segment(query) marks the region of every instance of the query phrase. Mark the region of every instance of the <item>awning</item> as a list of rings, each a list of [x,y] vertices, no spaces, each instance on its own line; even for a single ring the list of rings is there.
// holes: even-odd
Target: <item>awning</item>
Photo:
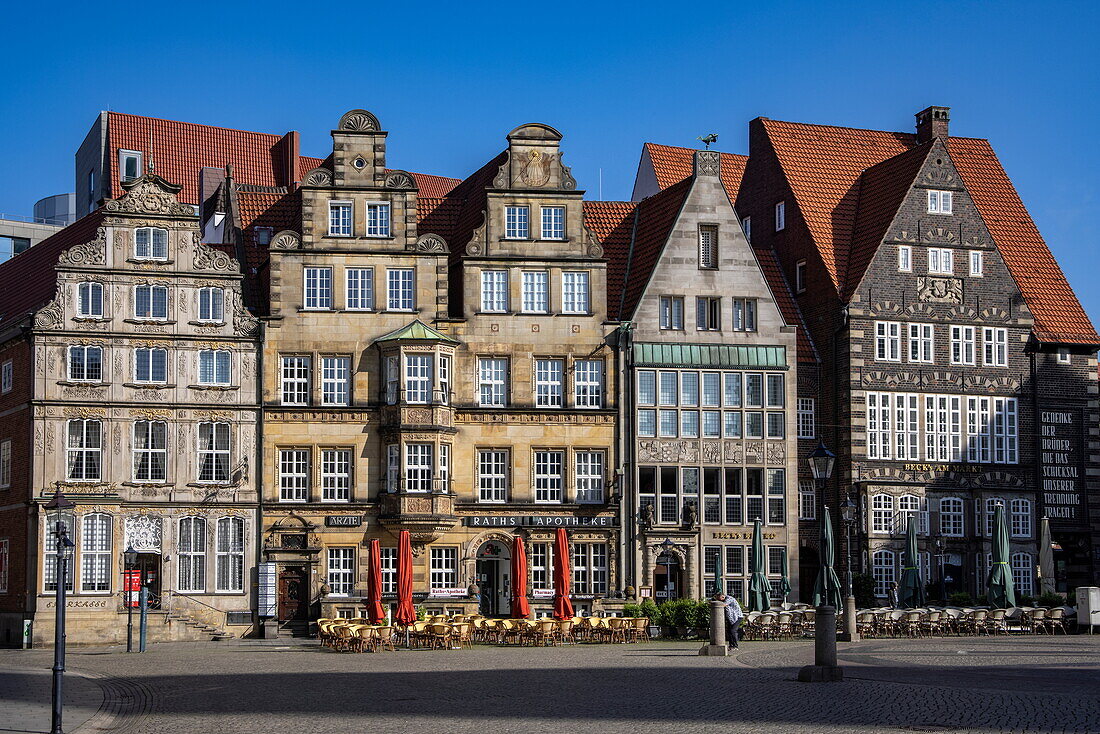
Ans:
[[[633,348],[633,359],[635,367],[691,367],[732,369],[749,368],[788,369],[785,346],[749,346],[655,343],[634,343]]]

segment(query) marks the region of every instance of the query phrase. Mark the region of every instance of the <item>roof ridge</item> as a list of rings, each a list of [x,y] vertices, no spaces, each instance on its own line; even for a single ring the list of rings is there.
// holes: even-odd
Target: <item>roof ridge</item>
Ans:
[[[241,128],[229,127],[164,118],[107,110],[108,115],[119,115],[142,120],[150,120],[160,122],[219,130],[263,136],[274,138],[277,140],[282,138],[288,133],[269,133],[252,130],[246,130]],[[296,132],[292,130],[287,132]]]

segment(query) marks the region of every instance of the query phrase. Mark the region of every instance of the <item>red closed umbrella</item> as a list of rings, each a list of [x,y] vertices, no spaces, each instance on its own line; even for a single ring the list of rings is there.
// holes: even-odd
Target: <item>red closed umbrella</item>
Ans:
[[[368,545],[367,616],[372,624],[378,624],[385,619],[385,613],[381,602],[382,592],[382,581],[380,557],[380,545],[378,539],[371,539]]]
[[[554,596],[554,608],[553,617],[558,620],[569,620],[575,615],[570,599],[571,577],[568,537],[565,528],[557,528],[554,549],[554,574],[553,578]]]
[[[530,608],[527,597],[527,571],[528,567],[523,538],[516,535],[513,545],[511,563],[512,584],[511,603],[511,618],[530,618]]]
[[[400,531],[398,542],[397,575],[397,590],[398,604],[394,618],[397,623],[404,625],[412,624],[417,618],[416,610],[413,604],[412,593],[412,581],[413,577],[412,564],[412,553],[410,536],[408,531]]]

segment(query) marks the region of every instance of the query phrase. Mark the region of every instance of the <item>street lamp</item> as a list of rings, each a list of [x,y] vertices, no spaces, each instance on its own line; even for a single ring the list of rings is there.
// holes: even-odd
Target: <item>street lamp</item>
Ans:
[[[945,563],[944,542],[943,538],[938,536],[935,540],[937,563],[939,575],[940,598],[945,605],[947,597],[946,592]]]
[[[65,520],[65,512],[76,506],[66,499],[58,486],[53,498],[45,507],[53,529],[52,533],[55,537],[55,580],[56,584],[55,603],[55,648],[52,678],[52,718],[50,734],[63,734],[62,721],[63,693],[62,688],[65,665],[65,616],[67,573],[67,566],[74,544],[69,535],[69,529]]]
[[[829,593],[823,596],[821,605],[817,607],[815,615],[815,657],[814,664],[805,666],[799,670],[798,680],[806,682],[840,681],[843,676],[842,670],[837,663],[836,609],[830,605]],[[826,481],[831,477],[837,456],[825,446],[823,441],[819,439],[819,444],[807,457],[813,478],[819,484],[823,498]],[[828,505],[822,505],[824,512],[828,514]]]
[[[809,462],[813,478],[824,486],[824,483],[831,477],[837,456],[824,445],[823,441],[819,439],[819,444],[808,456],[808,462]]]
[[[845,635],[849,641],[855,641],[859,639],[856,623],[856,606],[853,588],[853,579],[851,545],[851,535],[856,519],[857,506],[850,496],[846,494],[844,501],[840,506],[842,519],[845,525],[846,541],[846,557],[845,622]]]
[[[123,588],[125,604],[127,609],[127,653],[132,652],[133,625],[132,621],[133,599],[133,581],[132,572],[137,563],[138,554],[130,544],[124,552],[124,583]]]

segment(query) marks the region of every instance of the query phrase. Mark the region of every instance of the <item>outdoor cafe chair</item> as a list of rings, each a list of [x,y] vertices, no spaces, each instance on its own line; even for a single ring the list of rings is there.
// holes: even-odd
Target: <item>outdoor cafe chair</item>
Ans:
[[[1060,629],[1063,634],[1068,634],[1064,623],[1065,617],[1065,609],[1062,607],[1056,607],[1048,610],[1047,614],[1044,620],[1044,626],[1049,633],[1053,635],[1056,629]]]
[[[856,624],[857,632],[863,637],[873,638],[877,636],[877,632],[875,622],[875,616],[873,612],[863,611],[865,612],[858,612],[856,616]]]
[[[449,624],[440,622],[432,623],[428,626],[428,644],[431,649],[449,649],[452,643],[453,627]]]
[[[942,635],[943,628],[941,622],[943,612],[936,610],[931,610],[922,614],[920,623],[921,631],[928,636],[938,636]]]
[[[775,627],[776,634],[779,639],[789,639],[793,637],[793,625],[792,623],[793,617],[791,613],[785,611],[780,613],[776,616]]]
[[[354,635],[352,628],[348,625],[344,624],[338,624],[334,626],[334,647],[338,650],[348,650],[352,647]]]
[[[374,641],[378,649],[385,650],[396,651],[395,640],[395,628],[391,625],[382,625],[374,628]]]
[[[633,618],[632,634],[635,640],[646,642],[650,642],[649,632],[648,630],[650,621],[648,617]]]
[[[1002,609],[994,609],[989,612],[984,624],[986,630],[995,633],[1000,633],[1007,634],[1008,630],[1006,618],[1006,610]]]
[[[609,636],[612,642],[626,642],[626,626],[624,617],[612,617],[607,619],[608,627],[610,632]]]
[[[1044,623],[1049,612],[1044,608],[1035,608],[1028,613],[1026,621],[1026,629],[1032,634],[1045,633],[1046,631]]]
[[[351,646],[355,652],[363,652],[368,650],[373,652],[376,646],[376,641],[377,629],[368,625],[353,625],[351,628],[354,635]]]
[[[459,622],[452,625],[452,641],[460,648],[465,646],[471,643],[471,624],[468,622]]]

